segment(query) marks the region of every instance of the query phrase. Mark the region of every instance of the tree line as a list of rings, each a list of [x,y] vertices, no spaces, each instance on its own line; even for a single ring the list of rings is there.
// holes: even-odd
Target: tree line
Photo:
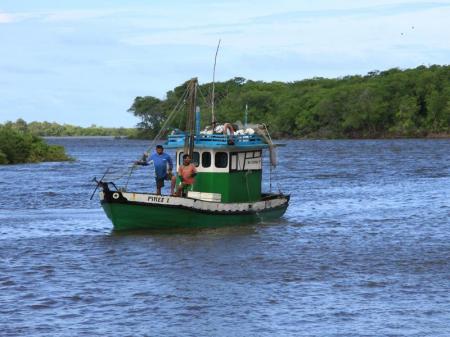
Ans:
[[[20,118],[13,122],[9,121],[3,124],[7,127],[23,132],[28,132],[33,135],[42,137],[51,136],[106,136],[129,137],[136,136],[136,128],[126,128],[122,127],[118,128],[101,127],[94,124],[89,127],[83,127],[66,124],[60,124],[53,122],[39,122],[35,121],[28,123]]]
[[[268,82],[247,80],[239,77],[215,84],[215,108],[217,119],[222,122],[243,121],[245,106],[248,105],[248,119],[250,123],[266,123],[274,137],[351,138],[419,137],[438,135],[450,135],[450,66],[432,65],[403,70],[396,68],[383,71],[373,71],[365,75],[356,75],[333,79],[315,78],[291,82]],[[166,93],[164,100],[150,96],[136,97],[129,110],[133,114],[141,120],[137,126],[141,137],[154,137],[185,91],[187,82]],[[202,111],[202,127],[210,123],[211,82],[199,86],[198,94],[200,107]],[[169,125],[173,128],[184,129],[184,114],[182,113]]]

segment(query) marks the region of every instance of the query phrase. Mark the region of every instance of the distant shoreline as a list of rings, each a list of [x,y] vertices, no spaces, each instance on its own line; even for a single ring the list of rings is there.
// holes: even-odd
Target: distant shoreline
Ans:
[[[70,139],[74,138],[93,139],[108,139],[106,138],[115,139],[133,139],[135,138],[130,138],[126,136],[110,136],[106,135],[98,136],[89,136],[77,135],[69,136],[63,135],[65,136],[42,136],[43,139],[62,139],[66,138]]]
[[[291,137],[279,138],[280,139],[299,140],[303,139],[308,140],[390,140],[413,139],[450,139],[450,134],[446,133],[442,133],[438,134],[431,134],[424,136],[413,136],[415,135],[407,136],[396,136],[396,135],[380,137],[328,137],[330,138],[324,137],[312,137],[308,136],[302,137]]]
[[[432,134],[425,136],[420,137],[418,136],[395,136],[377,137],[379,138],[371,137],[361,137],[349,138],[351,137],[344,138],[338,137],[334,138],[318,137],[311,137],[307,136],[303,137],[278,137],[272,139],[279,140],[391,140],[414,139],[450,139],[450,134],[445,133],[443,134]],[[44,136],[41,138],[48,139],[71,139],[75,138],[92,139],[107,139],[118,140],[122,139],[142,141],[151,141],[151,138],[132,138],[125,136],[66,136]]]

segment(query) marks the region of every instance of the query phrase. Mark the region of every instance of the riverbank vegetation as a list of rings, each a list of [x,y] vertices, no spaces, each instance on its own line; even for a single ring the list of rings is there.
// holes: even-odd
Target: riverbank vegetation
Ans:
[[[49,145],[41,138],[25,130],[19,130],[11,127],[11,125],[0,125],[0,164],[34,163],[48,161],[67,161],[72,159],[65,153],[64,147],[56,145]]]
[[[101,127],[96,125],[92,125],[89,127],[83,127],[66,124],[60,124],[53,122],[37,122],[35,121],[28,123],[22,119],[19,119],[14,122],[6,122],[4,125],[19,131],[29,132],[31,134],[42,137],[59,136],[104,136],[127,137],[132,137],[136,135],[136,128],[115,128]]]
[[[268,124],[272,134],[277,137],[348,138],[375,138],[445,136],[450,135],[450,66],[433,65],[428,67],[422,66],[413,69],[401,70],[396,68],[385,71],[373,71],[364,76],[357,75],[334,79],[316,78],[292,82],[265,82],[248,80],[238,77],[225,82],[216,83],[216,98],[215,102],[217,119],[222,122],[243,121],[245,106],[248,105],[248,118],[250,123],[264,123]],[[162,100],[151,96],[136,97],[129,111],[142,120],[138,125],[139,134],[144,137],[153,137],[185,91],[186,83],[167,93],[166,98]],[[210,122],[210,93],[211,83],[200,85],[199,92],[200,104],[202,112],[202,126]],[[170,124],[174,128],[182,128],[184,124],[183,115]]]

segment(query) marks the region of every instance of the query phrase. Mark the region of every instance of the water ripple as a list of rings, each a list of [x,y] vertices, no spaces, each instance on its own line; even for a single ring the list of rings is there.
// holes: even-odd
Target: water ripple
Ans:
[[[450,336],[450,234],[448,230],[450,214],[450,140],[330,141],[287,141],[287,146],[279,149],[280,166],[274,173],[274,180],[284,192],[291,194],[291,204],[283,219],[258,225],[194,230],[111,232],[111,225],[99,207],[98,200],[88,200],[93,187],[89,181],[93,176],[101,176],[107,166],[124,167],[146,148],[147,142],[126,140],[69,138],[50,140],[66,147],[78,161],[71,163],[51,163],[0,167],[0,185],[6,196],[0,206],[0,336],[308,336]],[[152,189],[153,174],[144,167],[129,184],[136,189]],[[266,190],[270,187],[267,178],[264,185]]]

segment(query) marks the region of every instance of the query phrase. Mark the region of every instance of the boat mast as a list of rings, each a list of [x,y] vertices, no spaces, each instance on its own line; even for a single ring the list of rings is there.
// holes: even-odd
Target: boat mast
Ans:
[[[189,155],[192,158],[194,146],[195,129],[196,121],[196,113],[197,91],[198,82],[197,78],[192,78],[188,84],[188,112],[186,122],[185,134],[184,153]]]
[[[219,39],[215,55],[213,71],[213,75],[212,92],[211,99],[212,125],[214,129],[215,127],[216,122],[214,109],[215,107],[215,77],[216,63],[221,40]]]

